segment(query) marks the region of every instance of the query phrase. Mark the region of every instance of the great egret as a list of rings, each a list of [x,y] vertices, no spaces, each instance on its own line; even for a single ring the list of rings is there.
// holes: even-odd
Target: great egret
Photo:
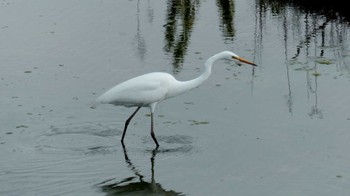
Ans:
[[[158,149],[159,145],[154,133],[153,116],[156,106],[160,102],[164,100],[184,93],[200,85],[210,76],[212,64],[218,60],[224,59],[235,60],[255,66],[257,65],[248,61],[232,52],[228,51],[223,51],[213,56],[206,60],[203,73],[197,78],[187,81],[178,81],[171,74],[160,72],[155,72],[142,75],[128,80],[113,87],[97,98],[96,103],[111,104],[118,106],[137,107],[136,109],[126,121],[121,141],[124,147],[124,139],[127,128],[131,120],[140,109],[142,107],[149,107],[151,112],[151,135]]]

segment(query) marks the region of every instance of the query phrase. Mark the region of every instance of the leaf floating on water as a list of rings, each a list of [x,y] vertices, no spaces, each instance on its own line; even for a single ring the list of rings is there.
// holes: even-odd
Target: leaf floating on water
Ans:
[[[297,60],[297,59],[294,59],[287,61],[288,64],[292,66],[299,66],[297,65],[301,66],[305,66],[307,64],[305,63]]]
[[[187,120],[192,123],[190,124],[193,125],[198,125],[209,124],[209,122],[207,121],[203,121],[191,120]]]
[[[316,59],[316,61],[315,62],[319,64],[329,65],[334,63],[332,62],[334,61],[332,61],[328,59],[320,58],[321,59]]]
[[[170,121],[167,121],[163,122],[163,124],[176,124],[176,122]]]
[[[19,125],[15,127],[18,129],[19,128],[28,128],[28,126],[24,125]]]
[[[296,68],[293,70],[298,71],[311,71],[314,69],[307,66],[303,66],[303,67]]]
[[[317,77],[321,75],[319,72],[315,72],[311,74],[314,76]]]

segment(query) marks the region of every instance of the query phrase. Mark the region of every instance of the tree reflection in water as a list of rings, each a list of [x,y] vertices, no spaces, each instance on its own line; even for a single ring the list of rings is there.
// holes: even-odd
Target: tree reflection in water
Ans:
[[[168,3],[166,20],[166,24],[164,25],[165,29],[165,43],[164,50],[168,53],[172,53],[172,57],[173,63],[174,68],[178,68],[183,62],[183,58],[186,53],[190,38],[193,28],[197,12],[199,5],[199,0],[169,0]]]
[[[165,30],[165,34],[164,36],[165,40],[164,51],[171,54],[172,56],[173,67],[176,69],[180,67],[183,63],[187,50],[195,23],[197,14],[200,7],[200,0],[169,0],[167,8],[166,22],[164,26]],[[218,8],[219,17],[220,23],[219,29],[222,31],[224,39],[225,40],[233,41],[235,34],[233,21],[234,15],[234,0],[217,0],[216,4]]]
[[[328,64],[334,64],[337,68],[337,70],[350,72],[350,67],[349,58],[345,58],[349,55],[349,28],[348,24],[349,16],[348,12],[344,12],[344,6],[340,6],[337,2],[326,5],[322,3],[311,1],[289,0],[256,0],[256,21],[258,21],[256,29],[260,42],[262,43],[266,17],[268,13],[272,14],[281,24],[284,35],[284,43],[288,90],[288,94],[285,96],[289,112],[293,115],[293,94],[291,82],[290,83],[291,75],[290,68],[299,71],[304,71],[306,75],[307,99],[313,102],[308,114],[312,118],[316,117],[322,119],[323,117],[322,111],[319,107],[318,98],[318,85],[319,67]],[[302,65],[302,67],[295,68],[295,65]],[[297,44],[293,43],[297,40]]]

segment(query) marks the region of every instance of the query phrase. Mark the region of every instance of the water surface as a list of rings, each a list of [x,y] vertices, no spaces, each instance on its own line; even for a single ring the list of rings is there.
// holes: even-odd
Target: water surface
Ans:
[[[1,59],[0,90],[1,123],[0,134],[0,194],[7,195],[134,195],[140,194],[182,195],[349,195],[350,176],[349,167],[350,157],[348,152],[350,135],[349,92],[349,28],[347,18],[334,8],[335,15],[295,3],[285,3],[278,1],[153,1],[83,1],[19,1],[3,1],[0,6]],[[136,115],[129,127],[125,140],[125,148],[119,143],[125,120],[134,110],[129,108],[102,106],[93,110],[89,107],[97,96],[112,86],[129,78],[152,71],[162,71],[174,74],[180,80],[191,79],[199,75],[205,60],[212,55],[223,50],[230,50],[260,65],[256,68],[225,61],[214,64],[212,76],[201,86],[188,93],[158,104],[155,116],[155,132],[161,147],[157,151],[149,133],[150,124],[149,109],[143,109]]]

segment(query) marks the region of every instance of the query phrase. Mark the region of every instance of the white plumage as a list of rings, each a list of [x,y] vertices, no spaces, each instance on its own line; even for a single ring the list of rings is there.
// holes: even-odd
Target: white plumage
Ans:
[[[153,115],[156,105],[161,101],[168,98],[173,97],[188,91],[198,86],[206,80],[210,76],[212,64],[216,61],[222,59],[238,60],[239,61],[256,66],[256,64],[250,62],[229,51],[223,51],[209,58],[205,63],[205,68],[202,74],[198,77],[192,80],[186,81],[178,81],[170,74],[162,72],[155,72],[142,75],[128,80],[113,87],[97,98],[96,103],[111,104],[118,106],[137,107],[136,111],[128,118],[125,124],[123,134],[121,141],[124,146],[124,139],[128,124],[133,117],[141,107],[149,107],[151,111],[151,135],[158,148],[159,145],[154,134],[153,123]]]

